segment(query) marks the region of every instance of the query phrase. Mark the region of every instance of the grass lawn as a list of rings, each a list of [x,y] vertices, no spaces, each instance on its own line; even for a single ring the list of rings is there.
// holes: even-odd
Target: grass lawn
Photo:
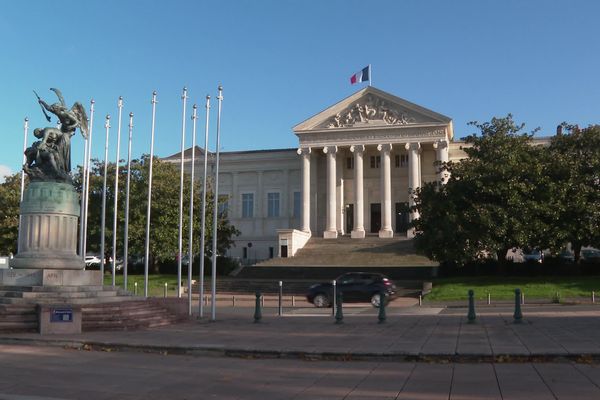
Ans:
[[[164,294],[165,283],[167,283],[168,296],[176,296],[177,274],[150,274],[148,277],[148,292],[149,296],[158,296],[162,297]],[[128,290],[133,293],[136,281],[138,285],[137,294],[142,296],[144,292],[144,275],[134,275],[128,274]],[[116,286],[123,288],[123,274],[116,274]],[[112,276],[109,274],[105,274],[104,279],[104,284],[110,286],[112,283]],[[182,286],[187,286],[187,275],[182,276]],[[192,278],[197,280],[197,277]]]
[[[514,290],[519,287],[527,299],[552,299],[558,291],[560,298],[590,297],[593,290],[600,294],[600,276],[584,276],[570,277],[566,276],[554,277],[509,277],[486,276],[482,277],[442,278],[433,281],[433,288],[431,293],[425,297],[427,301],[435,301],[467,300],[468,296],[468,290],[473,288],[476,300],[486,300],[489,292],[493,300],[509,300],[514,299]]]

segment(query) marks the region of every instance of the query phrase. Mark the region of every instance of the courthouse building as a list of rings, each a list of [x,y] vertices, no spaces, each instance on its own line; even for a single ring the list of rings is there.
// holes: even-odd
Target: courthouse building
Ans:
[[[226,200],[228,219],[242,234],[235,238],[235,246],[229,250],[229,255],[243,261],[292,256],[312,236],[334,238],[345,235],[359,241],[367,235],[385,238],[412,235],[407,226],[412,218],[418,217],[408,212],[412,200],[411,191],[426,182],[445,180],[436,166],[437,161],[458,160],[465,157],[460,143],[454,142],[453,124],[451,118],[372,87],[367,87],[294,126],[293,131],[298,138],[298,148],[224,152],[220,156],[219,179],[219,195]],[[192,151],[195,151],[196,177],[202,177],[203,149],[198,147],[184,152],[188,172]],[[180,153],[164,159],[170,162],[180,162]],[[214,165],[214,157],[209,156],[209,164]]]

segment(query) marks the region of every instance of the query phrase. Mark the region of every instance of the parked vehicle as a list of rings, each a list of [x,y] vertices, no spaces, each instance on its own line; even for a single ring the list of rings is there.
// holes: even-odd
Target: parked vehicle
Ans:
[[[596,249],[589,248],[587,249],[582,249],[581,252],[581,262],[585,263],[594,264],[600,264],[600,250]]]
[[[533,249],[523,253],[523,258],[524,262],[544,263],[543,262],[544,258],[544,254],[541,250],[537,249]]]
[[[85,264],[86,268],[89,267],[95,266],[99,267],[102,261],[101,258],[95,255],[86,255],[85,260]]]
[[[369,302],[375,307],[379,307],[380,301],[380,292],[385,291],[387,301],[391,300],[397,296],[395,284],[385,276],[377,273],[353,272],[343,274],[336,279],[336,291],[341,291],[343,295],[343,302]],[[310,286],[306,297],[308,301],[318,307],[331,307],[333,304],[333,282],[325,282]]]

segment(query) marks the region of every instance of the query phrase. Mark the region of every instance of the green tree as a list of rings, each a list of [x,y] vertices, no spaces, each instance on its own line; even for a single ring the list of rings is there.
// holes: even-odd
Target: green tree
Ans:
[[[490,122],[480,123],[475,122],[469,123],[479,129],[480,135],[471,135],[466,138],[464,150],[469,158],[458,162],[450,162],[440,166],[451,174],[448,184],[441,186],[436,183],[425,184],[417,193],[415,209],[419,211],[420,217],[413,225],[416,229],[416,246],[421,252],[438,261],[454,261],[462,263],[481,257],[488,257],[492,254],[502,261],[511,247],[539,246],[545,248],[549,245],[556,246],[552,240],[546,216],[550,212],[546,206],[549,193],[545,187],[544,170],[539,147],[530,145],[533,132],[521,133],[525,125],[515,123],[510,114],[503,118],[493,118]]]
[[[176,260],[178,248],[179,186],[180,177],[179,166],[156,158],[153,162],[153,179],[150,236],[150,262],[155,272],[159,264]],[[143,256],[145,251],[145,241],[147,198],[149,171],[149,156],[144,155],[141,159],[132,160],[131,174],[129,214],[129,237],[128,254]],[[100,252],[103,173],[103,162],[94,159],[90,173],[90,187],[88,215],[88,252]],[[115,166],[113,162],[108,168],[107,182],[106,231],[105,248],[107,252],[112,253]],[[117,227],[117,254],[123,254],[123,232],[125,220],[125,201],[127,168],[124,166],[119,169],[119,185]],[[218,234],[217,253],[222,256],[233,243],[233,238],[240,233],[228,220],[226,215],[220,214],[218,220]],[[193,253],[200,254],[201,184],[196,180],[194,187]],[[188,254],[190,177],[186,174],[184,179],[183,253]],[[213,194],[210,185],[207,194],[206,221],[206,237],[205,254],[210,257],[212,253]],[[80,191],[81,183],[81,169],[74,180]]]
[[[4,183],[0,184],[0,254],[5,255],[18,252],[17,251],[19,216],[20,195],[21,175],[22,174],[18,173],[11,176],[6,177]]]
[[[556,135],[552,140],[548,152],[548,161],[546,165],[546,171],[550,185],[551,197],[552,221],[560,238],[563,243],[571,242],[576,260],[579,260],[581,248],[586,245],[600,246],[600,126],[596,125],[583,129],[563,124],[567,134]]]

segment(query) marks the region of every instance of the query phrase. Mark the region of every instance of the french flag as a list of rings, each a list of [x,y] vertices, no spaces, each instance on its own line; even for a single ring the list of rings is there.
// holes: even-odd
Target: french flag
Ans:
[[[351,84],[354,84],[362,82],[369,81],[370,79],[370,65],[353,75],[350,79]]]

